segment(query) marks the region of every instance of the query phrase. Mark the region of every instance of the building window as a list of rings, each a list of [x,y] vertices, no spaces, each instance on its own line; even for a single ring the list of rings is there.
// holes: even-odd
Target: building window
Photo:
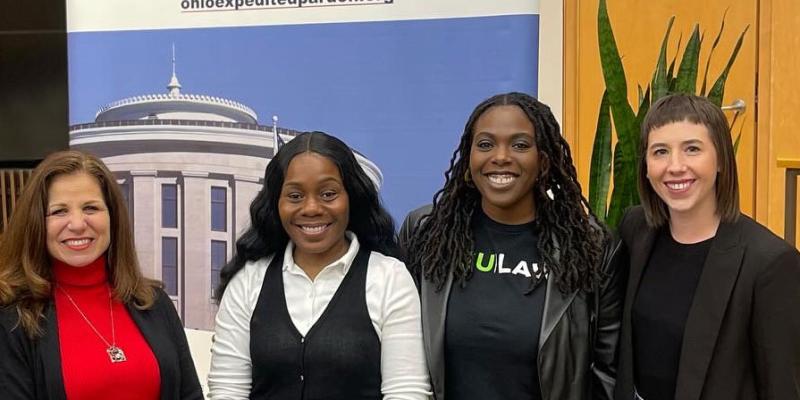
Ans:
[[[216,231],[223,232],[227,231],[227,207],[226,188],[222,187],[211,187],[211,230]]]
[[[227,261],[227,243],[224,241],[211,240],[211,293],[213,298],[216,289],[219,283],[220,271]]]
[[[165,290],[170,296],[178,296],[178,243],[177,238],[171,237],[162,237],[162,278]]]
[[[161,186],[162,190],[162,228],[177,228],[177,184],[164,184]]]

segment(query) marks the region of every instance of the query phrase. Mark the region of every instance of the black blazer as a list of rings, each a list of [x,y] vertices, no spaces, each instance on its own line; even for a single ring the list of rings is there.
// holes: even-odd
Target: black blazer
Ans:
[[[745,215],[741,215],[736,222],[720,224],[706,259],[686,323],[677,375],[675,400],[715,400],[754,399],[787,400],[800,399],[800,255],[797,250]],[[624,308],[616,400],[633,400],[634,374],[631,322],[631,309],[656,236],[656,230],[647,226],[642,208],[638,206],[629,210],[620,222],[619,233],[628,250],[630,268]]]
[[[543,400],[565,400],[612,399],[616,372],[616,352],[620,326],[620,317],[625,278],[624,273],[616,267],[617,252],[621,244],[614,241],[613,246],[608,247],[604,256],[604,271],[606,279],[601,286],[591,293],[577,291],[565,294],[559,290],[553,279],[547,281],[544,309],[539,340],[537,364]],[[414,276],[421,294],[422,329],[427,362],[435,399],[445,400],[444,384],[445,370],[444,347],[445,327],[448,299],[453,283],[453,275],[451,271],[442,290],[436,290],[435,285],[419,276]],[[424,206],[413,211],[407,216],[400,230],[399,236],[401,247],[405,250],[422,218],[430,212],[432,206]]]
[[[50,303],[44,314],[44,336],[33,341],[28,338],[21,327],[17,326],[18,315],[14,307],[5,308],[0,313],[0,397],[6,400],[65,400],[66,396],[63,385],[57,323],[54,306]],[[161,396],[161,400],[186,399],[203,399],[202,391],[190,353],[186,337],[180,320],[167,294],[158,288],[156,302],[150,310],[139,310],[131,306],[127,308],[133,320],[148,343],[159,365]]]

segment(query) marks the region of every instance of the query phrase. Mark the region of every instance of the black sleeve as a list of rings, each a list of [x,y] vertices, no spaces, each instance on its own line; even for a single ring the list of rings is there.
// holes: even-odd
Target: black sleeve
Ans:
[[[0,318],[0,391],[2,399],[13,400],[35,400],[35,387],[33,367],[29,355],[30,344],[21,327],[16,326],[16,310],[8,309],[2,311]]]
[[[621,320],[624,303],[624,292],[627,280],[627,252],[621,240],[613,240],[606,252],[604,260],[606,279],[596,295],[596,306],[593,318],[597,318],[593,344],[592,382],[594,399],[613,399],[616,381],[618,346],[621,327]]]
[[[410,244],[412,238],[420,224],[430,213],[432,209],[432,205],[426,205],[411,211],[405,218],[398,233],[398,243],[400,248],[402,261],[403,260],[408,267],[408,247]],[[420,288],[421,276],[413,271],[409,270],[418,289]]]
[[[179,372],[179,385],[180,399],[196,399],[200,400],[204,399],[201,387],[194,363],[192,358],[183,326],[179,317],[167,294],[158,288],[160,306],[167,315],[168,320],[174,342],[176,346],[180,371]]]
[[[796,249],[786,246],[786,250],[777,256],[759,275],[755,283],[751,326],[752,332],[753,360],[755,367],[758,389],[759,399],[772,400],[800,399],[800,256]]]
[[[398,236],[398,241],[405,261],[407,258],[408,247],[413,236],[420,223],[432,210],[432,205],[429,204],[418,208],[408,213],[403,222],[400,228]]]

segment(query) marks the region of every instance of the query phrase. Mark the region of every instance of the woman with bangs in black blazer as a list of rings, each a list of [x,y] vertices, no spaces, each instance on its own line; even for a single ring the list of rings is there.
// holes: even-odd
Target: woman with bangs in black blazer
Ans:
[[[629,278],[623,315],[619,371],[616,392],[616,400],[727,400],[736,399],[785,400],[800,399],[800,255],[797,250],[739,211],[737,172],[734,151],[727,121],[720,108],[704,98],[681,94],[666,97],[656,102],[646,116],[642,130],[638,183],[642,205],[629,210],[620,223],[619,232],[629,256]]]

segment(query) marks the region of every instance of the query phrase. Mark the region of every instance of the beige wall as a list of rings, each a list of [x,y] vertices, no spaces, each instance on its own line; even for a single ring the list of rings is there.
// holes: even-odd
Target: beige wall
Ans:
[[[540,21],[538,93],[539,100],[550,106],[557,120],[562,122],[563,84],[563,62],[564,2],[560,0],[541,0],[540,5]]]

